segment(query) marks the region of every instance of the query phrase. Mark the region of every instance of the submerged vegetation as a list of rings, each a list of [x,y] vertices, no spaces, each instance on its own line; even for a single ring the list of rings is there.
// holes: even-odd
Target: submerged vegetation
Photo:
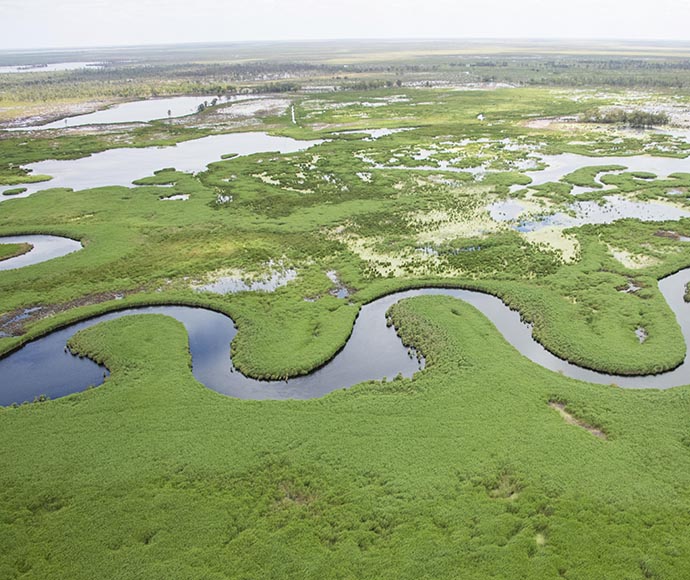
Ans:
[[[254,378],[280,378],[308,373],[329,360],[347,341],[360,306],[396,290],[434,285],[476,289],[499,297],[533,326],[534,337],[557,356],[582,366],[614,374],[652,374],[678,367],[687,354],[683,335],[657,284],[661,278],[690,266],[690,169],[686,170],[689,94],[601,88],[688,85],[683,61],[542,55],[527,67],[525,59],[436,56],[381,60],[379,53],[355,54],[348,63],[296,56],[296,48],[281,61],[217,64],[207,53],[185,65],[152,51],[148,68],[136,62],[111,64],[99,70],[0,75],[1,114],[13,125],[35,112],[44,122],[89,99],[102,103],[154,94],[254,94],[247,101],[207,103],[191,116],[152,122],[0,134],[0,235],[54,234],[82,241],[83,251],[0,275],[0,353],[8,353],[25,342],[88,316],[141,304],[198,304],[233,316],[239,331],[231,347],[235,367]],[[107,365],[112,374],[101,387],[71,396],[0,409],[0,578],[458,578],[578,578],[683,578],[690,561],[687,482],[690,465],[688,386],[663,391],[629,391],[575,381],[543,369],[517,353],[482,314],[457,299],[427,296],[399,302],[387,314],[403,342],[425,358],[426,369],[414,377],[367,383],[311,401],[260,402],[229,399],[202,387],[192,376],[184,328],[159,315],[133,316],[97,325],[70,340],[71,351]],[[228,151],[196,174],[165,166],[130,185],[78,190],[51,188],[50,177],[27,172],[26,165],[49,159],[74,160],[108,149],[168,145],[229,132],[264,133],[319,143],[294,153]],[[0,260],[28,250],[15,245],[0,245]],[[482,84],[501,81],[533,85],[514,88]],[[23,189],[38,182],[42,190],[22,199]],[[630,130],[663,123],[665,131]]]

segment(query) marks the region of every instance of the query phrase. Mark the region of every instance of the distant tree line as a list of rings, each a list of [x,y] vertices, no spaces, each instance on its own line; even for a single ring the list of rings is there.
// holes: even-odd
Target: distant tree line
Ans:
[[[598,58],[580,57],[547,58],[536,56],[524,56],[526,57],[470,58],[448,62],[448,70],[456,70],[461,67],[477,81],[490,82],[505,82],[520,85],[565,86],[609,86],[623,88],[690,88],[690,58],[646,59],[618,57],[602,57]]]
[[[620,109],[605,111],[598,111],[583,116],[581,120],[585,122],[603,124],[619,124],[626,125],[633,128],[644,128],[667,125],[670,121],[669,117],[666,113],[660,112],[657,113],[638,110],[628,111]]]

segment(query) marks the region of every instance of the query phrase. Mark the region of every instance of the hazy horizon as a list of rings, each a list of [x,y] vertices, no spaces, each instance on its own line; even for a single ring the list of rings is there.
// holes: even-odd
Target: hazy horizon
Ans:
[[[343,38],[332,38],[294,39],[287,38],[265,39],[162,42],[119,44],[7,47],[0,47],[0,53],[11,53],[23,54],[56,52],[73,53],[92,50],[103,51],[123,49],[181,47],[211,47],[263,45],[279,44],[294,45],[352,43],[359,42],[380,43],[412,42],[421,44],[448,43],[467,44],[467,46],[485,44],[505,44],[507,48],[516,48],[521,42],[526,45],[542,43],[546,45],[568,47],[586,43],[595,48],[611,43],[649,46],[674,45],[682,45],[690,47],[690,39],[646,39],[624,38],[595,38],[523,37],[489,37],[475,38],[467,37],[445,38],[406,37],[366,38]]]
[[[283,2],[276,0],[256,0],[250,5],[208,0],[193,10],[181,0],[64,0],[58,4],[47,0],[0,0],[0,15],[5,25],[5,32],[0,39],[0,50],[34,50],[95,48],[181,44],[216,44],[242,42],[351,41],[417,40],[422,41],[444,40],[609,41],[689,42],[690,36],[686,23],[690,20],[690,4],[684,0],[657,0],[652,11],[642,0],[573,0],[566,4],[537,0],[470,0],[461,4],[450,0],[429,0],[421,5],[415,0],[344,0],[336,5],[310,0]]]

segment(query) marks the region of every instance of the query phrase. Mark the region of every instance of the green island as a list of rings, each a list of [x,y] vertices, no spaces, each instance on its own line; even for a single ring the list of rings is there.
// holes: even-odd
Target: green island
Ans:
[[[97,578],[236,579],[603,579],[686,579],[690,558],[690,387],[626,389],[615,378],[660,375],[681,367],[688,352],[682,327],[658,283],[690,267],[690,95],[689,48],[649,57],[644,46],[622,53],[602,48],[583,54],[557,46],[534,46],[529,67],[519,49],[494,58],[485,46],[379,46],[372,42],[342,53],[294,44],[270,60],[270,47],[182,48],[172,56],[137,48],[136,59],[93,70],[0,74],[0,250],[0,262],[31,250],[28,244],[2,243],[2,237],[45,234],[80,241],[83,249],[0,274],[0,394],[9,393],[0,418],[0,579]],[[485,315],[461,299],[429,295],[401,300],[387,311],[388,322],[423,369],[362,382],[309,400],[241,400],[208,389],[194,374],[188,336],[181,322],[159,314],[137,314],[97,324],[71,336],[62,356],[102,364],[100,384],[53,398],[38,383],[30,396],[13,390],[13,362],[32,341],[101,314],[151,305],[199,306],[230,317],[238,330],[227,351],[236,372],[255,379],[283,381],[324,369],[351,339],[361,309],[394,292],[427,287],[473,290],[498,298],[530,326],[536,345],[578,367],[612,375],[609,385],[589,383],[546,368],[521,354]],[[98,177],[103,154],[135,160],[230,135],[252,144],[273,137],[292,150],[232,148],[208,155],[195,171],[165,164],[132,177],[126,186],[108,181],[82,189],[64,164],[83,163]],[[58,126],[153,97],[199,99],[195,112],[136,121]]]
[[[31,245],[26,243],[19,243],[17,244],[0,244],[0,261],[19,256],[24,254],[28,252],[32,249]]]

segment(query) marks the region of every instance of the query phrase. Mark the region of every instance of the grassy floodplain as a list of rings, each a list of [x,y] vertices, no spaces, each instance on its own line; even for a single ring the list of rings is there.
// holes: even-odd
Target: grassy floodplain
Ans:
[[[103,386],[64,398],[0,409],[0,578],[627,578],[685,578],[690,567],[688,388],[632,391],[578,382],[541,368],[518,354],[476,309],[447,297],[423,297],[402,302],[389,313],[402,339],[425,355],[427,366],[415,378],[366,383],[311,401],[264,402],[231,400],[205,388],[192,377],[184,328],[165,316],[134,316],[99,325],[73,338],[71,349],[107,365],[112,374]],[[323,143],[298,153],[227,157],[194,176],[166,167],[129,188],[109,186],[82,191],[52,189],[0,203],[0,235],[47,233],[82,240],[83,251],[0,275],[0,326],[27,309],[41,306],[0,341],[2,354],[73,320],[134,305],[175,303],[207,306],[231,315],[240,329],[232,347],[234,364],[250,377],[277,378],[308,373],[330,359],[345,344],[360,306],[395,290],[431,285],[471,288],[497,295],[533,324],[535,337],[552,352],[579,365],[616,374],[643,374],[673,369],[687,353],[679,328],[657,285],[660,278],[690,266],[690,219],[637,220],[523,231],[517,226],[557,213],[572,215],[574,201],[604,208],[611,197],[690,212],[690,171],[659,175],[596,160],[648,154],[678,160],[690,155],[690,145],[678,131],[639,130],[587,121],[598,111],[660,107],[679,125],[690,98],[680,91],[587,86],[574,89],[540,86],[514,88],[390,86],[316,93],[298,89],[279,93],[284,104],[242,120],[225,104],[173,122],[1,135],[0,182],[9,187],[47,178],[26,174],[20,166],[45,159],[74,159],[111,148],[165,145],[228,131],[260,131]],[[198,286],[226,277],[257,281],[290,269],[297,277],[275,291],[220,295],[198,291]],[[72,73],[48,76],[56,99],[113,96]],[[534,185],[542,155],[583,154],[592,158],[554,181]],[[491,218],[492,203],[519,203],[522,211],[514,221]],[[21,80],[1,80],[11,103],[18,102]],[[350,296],[338,299],[331,271]],[[391,129],[389,134],[369,135],[371,129]],[[0,257],[18,249],[0,245]],[[187,201],[161,201],[177,194]]]

